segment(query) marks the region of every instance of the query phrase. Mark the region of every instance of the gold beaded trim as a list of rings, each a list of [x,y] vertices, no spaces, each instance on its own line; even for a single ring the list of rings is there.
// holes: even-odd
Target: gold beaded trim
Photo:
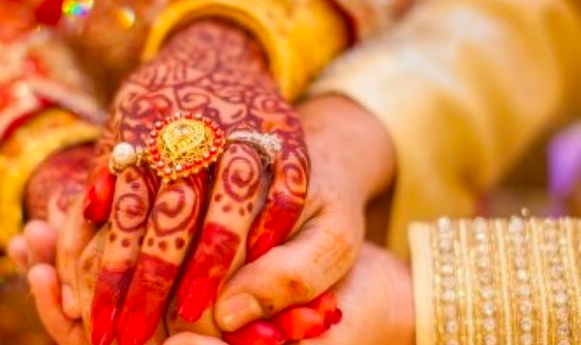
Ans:
[[[430,235],[433,258],[434,279],[433,284],[433,313],[436,321],[434,325],[437,345],[498,345],[503,344],[526,345],[547,344],[566,345],[581,344],[581,220],[565,219],[556,220],[514,217],[508,220],[487,220],[481,219],[452,221],[444,218],[432,225],[434,229]]]

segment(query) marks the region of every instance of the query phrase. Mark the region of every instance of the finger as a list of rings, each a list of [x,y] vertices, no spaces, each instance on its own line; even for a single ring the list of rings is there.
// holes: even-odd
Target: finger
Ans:
[[[232,144],[221,158],[204,226],[194,254],[190,257],[178,287],[177,306],[179,315],[188,322],[195,322],[201,317],[203,312],[215,302],[219,288],[230,273],[236,270],[243,264],[246,252],[245,244],[249,229],[256,215],[256,211],[263,195],[261,162],[257,153],[250,147],[240,144]]]
[[[332,293],[327,292],[307,305],[292,307],[278,314],[273,318],[267,321],[255,321],[246,325],[234,332],[224,333],[223,338],[231,345],[242,345],[259,343],[262,344],[279,344],[298,341],[309,338],[318,337],[334,325],[340,322],[342,314]]]
[[[22,234],[17,236],[15,236],[10,240],[8,248],[8,255],[12,261],[14,261],[18,268],[23,271],[27,271],[29,266],[29,261],[28,246],[25,239]]]
[[[414,334],[413,319],[414,321],[413,308],[402,307],[403,301],[412,301],[412,289],[409,269],[402,263],[390,256],[384,249],[371,245],[366,245],[353,269],[334,291],[339,305],[343,311],[343,320],[337,325],[320,337],[301,341],[299,345],[340,345],[363,344],[411,344]]]
[[[246,260],[251,263],[275,246],[283,242],[295,226],[303,208],[306,196],[310,171],[310,162],[302,139],[287,139],[291,142],[298,141],[294,144],[286,143],[284,148],[278,155],[274,167],[272,183],[262,210],[252,225],[247,243],[248,251]]]
[[[67,317],[62,311],[60,301],[60,295],[58,279],[54,267],[46,264],[40,264],[33,267],[29,272],[28,276],[32,292],[34,296],[39,317],[49,333],[59,344],[64,345],[77,345],[89,344],[81,322],[75,322]]]
[[[143,238],[145,234],[148,217],[158,186],[158,181],[148,169],[132,167],[126,170],[118,177],[116,186],[112,212],[108,225],[106,242],[92,305],[92,319],[93,327],[92,338],[93,344],[109,344],[115,337],[120,312],[136,266]]]
[[[347,273],[355,261],[361,240],[349,228],[363,226],[363,217],[358,218],[343,210],[333,210],[321,215],[305,225],[293,240],[281,246],[274,248],[256,261],[241,268],[226,284],[218,299],[216,307],[216,321],[223,331],[233,331],[251,321],[261,318],[268,318],[288,307],[303,304],[311,301],[335,284]]]
[[[61,284],[63,310],[69,318],[75,319],[79,317],[79,307],[75,292],[77,289],[77,262],[83,250],[93,236],[93,229],[91,224],[87,223],[82,216],[80,199],[76,199],[72,204],[65,219],[65,223],[57,224],[53,224],[53,226],[59,226],[58,239],[56,245],[56,251],[57,271]]]
[[[194,176],[162,185],[149,218],[145,239],[131,283],[124,304],[118,327],[119,340],[120,344],[143,344],[152,336],[162,317],[173,283],[190,244],[201,220],[202,209],[206,201],[205,197],[207,182],[207,173],[203,171]]]
[[[210,337],[207,337],[191,333],[181,333],[170,338],[162,345],[229,345],[224,342],[218,339]]]
[[[225,333],[222,338],[230,345],[247,345],[251,344],[270,345],[281,345],[286,343],[286,339],[284,339],[280,331],[268,321],[255,321],[243,327],[237,331],[232,333]]]
[[[24,237],[28,249],[29,259],[29,265],[34,265],[38,263],[45,263],[54,264],[55,260],[56,246],[57,234],[47,223],[43,221],[34,220],[27,223],[23,232]]]

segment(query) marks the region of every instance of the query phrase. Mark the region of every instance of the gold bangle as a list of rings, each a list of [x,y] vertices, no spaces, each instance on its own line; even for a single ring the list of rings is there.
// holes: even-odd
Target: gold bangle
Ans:
[[[509,220],[465,220],[453,221],[445,219],[426,227],[432,254],[431,268],[433,272],[432,290],[433,343],[439,345],[480,344],[488,345],[507,344],[529,345],[544,344],[569,345],[581,343],[581,330],[578,326],[581,321],[581,251],[581,220],[565,219],[525,219],[516,217]]]
[[[5,248],[9,239],[18,233],[22,227],[23,221],[22,203],[26,184],[36,167],[50,155],[66,147],[95,140],[100,132],[98,128],[79,119],[70,112],[55,109],[46,111],[36,116],[20,127],[0,146],[0,248]],[[0,269],[6,270],[7,264],[0,259]]]
[[[261,43],[269,58],[272,71],[284,95],[291,100],[300,94],[306,86],[320,71],[328,63],[349,45],[349,35],[347,26],[338,10],[327,0],[309,0],[305,1],[273,0],[269,1],[259,0],[200,0],[194,1],[182,0],[170,3],[156,20],[146,43],[143,56],[146,60],[152,58],[158,51],[172,31],[200,18],[212,16],[222,17],[234,21],[253,34]]]

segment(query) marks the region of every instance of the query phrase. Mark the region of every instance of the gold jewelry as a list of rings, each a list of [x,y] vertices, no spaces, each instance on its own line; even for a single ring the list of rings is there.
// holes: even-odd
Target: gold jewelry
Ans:
[[[259,153],[265,165],[269,165],[274,163],[276,156],[281,149],[281,143],[277,135],[273,134],[267,134],[245,131],[238,131],[233,133],[228,136],[228,142],[236,142],[250,145]]]
[[[113,149],[110,160],[109,164],[109,168],[110,172],[116,175],[120,174],[124,170],[131,166],[135,165],[139,166],[143,157],[143,150],[139,147],[135,148],[134,146],[129,143],[125,142],[121,142],[116,145]]]
[[[543,219],[514,217],[509,220],[498,219],[488,220],[483,219],[454,221],[443,219],[434,224],[413,226],[411,244],[423,242],[422,236],[429,236],[429,247],[432,254],[431,267],[434,276],[431,285],[432,298],[433,344],[442,345],[478,344],[490,345],[511,344],[526,345],[545,344],[568,345],[581,344],[581,273],[581,220],[568,219]],[[418,315],[427,315],[419,310]]]
[[[151,168],[155,170],[159,176],[168,181],[195,174],[213,164],[223,151],[225,144],[224,133],[220,126],[211,120],[203,117],[199,114],[177,112],[166,120],[156,121],[147,141],[147,156]]]

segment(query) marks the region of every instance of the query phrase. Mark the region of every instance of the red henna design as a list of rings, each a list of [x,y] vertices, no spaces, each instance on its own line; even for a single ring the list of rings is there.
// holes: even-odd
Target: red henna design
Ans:
[[[236,155],[229,158],[223,169],[222,181],[225,192],[235,203],[242,204],[257,194],[261,178],[261,163],[255,151],[251,148],[244,145],[237,145],[230,148],[229,152],[234,154],[238,153],[238,148],[243,151],[240,155]]]
[[[125,270],[117,272],[105,269],[100,271],[93,301],[92,314],[91,316],[93,325],[92,338],[93,345],[108,345],[112,342],[116,335],[116,326],[127,289],[130,283],[134,272],[133,267]]]
[[[146,343],[154,333],[164,311],[167,295],[170,290],[177,273],[177,267],[151,255],[141,253],[124,305],[117,331],[119,345],[141,345]]]
[[[286,340],[293,341],[298,341],[304,339],[313,338],[321,335],[334,325],[340,322],[342,316],[342,312],[337,306],[337,301],[331,293],[325,293],[307,305],[302,307],[292,307],[280,313],[270,321],[281,333]]]
[[[223,333],[223,340],[230,345],[281,345],[285,343],[285,340],[279,330],[270,323],[265,321],[255,321],[235,332],[227,333]]]
[[[195,176],[188,178],[189,184],[192,188],[184,188],[183,184],[173,183],[165,186],[159,194],[156,200],[156,204],[152,211],[150,216],[153,229],[157,237],[160,238],[172,235],[182,231],[190,235],[195,232],[198,215],[205,201],[205,193],[207,181],[207,173],[202,171]],[[195,202],[186,202],[186,200],[192,200]]]
[[[32,176],[26,188],[25,203],[26,215],[31,219],[47,219],[48,213],[49,202],[56,199],[56,205],[61,212],[66,213],[73,200],[77,197],[82,194],[87,180],[90,163],[94,152],[93,145],[82,145],[64,150],[50,157],[39,166]]]
[[[251,262],[257,259],[274,247],[280,244],[285,240],[292,229],[302,210],[303,202],[297,202],[296,198],[287,195],[283,193],[279,193],[274,195],[271,200],[268,200],[266,206],[261,212],[262,217],[257,218],[250,233],[247,244],[247,262]]]
[[[148,220],[149,211],[154,200],[159,183],[157,178],[151,172],[146,169],[140,168],[130,168],[125,171],[123,175],[122,185],[124,189],[119,191],[120,193],[114,203],[115,212],[113,212],[112,219],[114,228],[127,233],[132,233],[143,230]]]
[[[148,323],[136,333],[121,336],[120,343],[129,344],[143,344],[155,331],[155,326],[159,323],[177,273],[177,262],[179,257],[184,255],[187,248],[184,236],[190,239],[199,221],[199,217],[205,198],[206,174],[202,173],[191,177],[184,181],[164,185],[159,194],[150,216],[147,232],[149,250],[140,254],[136,268],[136,273],[127,293],[122,314],[127,316],[119,322],[119,328],[132,327],[139,322],[140,313],[147,315]],[[161,227],[160,221],[161,217],[170,215],[169,221]],[[144,296],[143,290],[148,290],[151,285],[157,287]],[[181,245],[173,246],[174,241],[182,241]],[[145,296],[147,303],[143,305]],[[156,264],[158,268],[150,266]]]
[[[340,321],[342,314],[332,293],[327,292],[307,305],[288,308],[268,321],[255,321],[241,328],[237,331],[223,334],[223,338],[229,345],[242,345],[255,344],[259,345],[268,344],[284,344],[310,338],[318,337]]]
[[[192,322],[198,320],[204,310],[216,300],[218,289],[226,276],[240,244],[240,238],[229,230],[221,225],[213,223],[207,223],[202,231],[202,237],[194,254],[190,259],[178,288],[177,303],[179,315],[187,321]]]

